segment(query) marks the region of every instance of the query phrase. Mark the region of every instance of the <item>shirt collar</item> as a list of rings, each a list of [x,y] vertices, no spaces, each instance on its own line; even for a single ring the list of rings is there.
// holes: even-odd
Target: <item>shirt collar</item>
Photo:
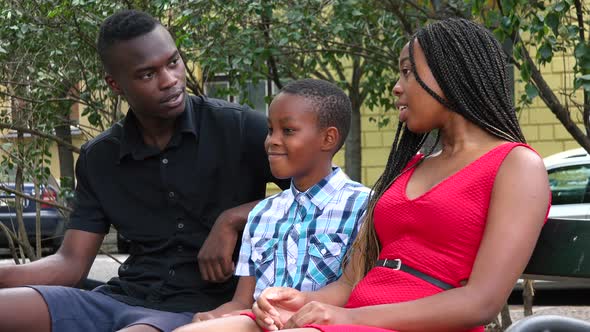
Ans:
[[[317,183],[304,192],[297,190],[294,184],[293,180],[291,180],[291,185],[290,190],[294,200],[298,200],[304,196],[321,211],[330,201],[334,197],[338,191],[340,191],[349,180],[348,176],[338,167],[332,167],[332,172]],[[290,207],[290,203],[285,206],[285,214]]]
[[[121,161],[127,155],[131,154],[134,159],[139,160],[160,153],[156,148],[145,145],[139,128],[138,120],[131,108],[130,108],[122,122],[123,132],[120,146],[119,161]],[[179,141],[181,133],[191,133],[197,138],[197,127],[191,101],[189,95],[185,93],[185,109],[178,118],[175,125],[175,131],[170,142]]]

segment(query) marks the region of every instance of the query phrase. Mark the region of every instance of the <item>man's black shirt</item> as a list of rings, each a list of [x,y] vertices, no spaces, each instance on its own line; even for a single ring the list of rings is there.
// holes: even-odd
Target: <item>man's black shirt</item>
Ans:
[[[167,147],[163,150],[144,144],[137,120],[131,110],[123,120],[83,146],[76,167],[77,182],[75,206],[68,228],[98,233],[107,233],[111,224],[131,243],[130,256],[119,269],[119,278],[112,278],[100,291],[128,304],[175,312],[197,312],[210,310],[231,299],[236,286],[236,277],[222,284],[205,282],[201,278],[197,262],[197,255],[219,214],[226,209],[264,197],[267,182],[276,181],[271,175],[263,144],[267,131],[266,116],[241,106],[218,100],[187,95],[185,110],[177,120],[175,131]],[[282,181],[280,187],[288,187],[288,182]]]

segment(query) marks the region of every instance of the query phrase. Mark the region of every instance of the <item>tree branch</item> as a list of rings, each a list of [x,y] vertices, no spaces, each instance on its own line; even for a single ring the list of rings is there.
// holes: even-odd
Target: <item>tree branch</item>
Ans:
[[[57,208],[63,211],[72,212],[72,209],[68,207],[52,201],[48,201],[40,199],[35,198],[35,197],[21,192],[3,185],[0,185],[0,191],[4,191],[15,195],[26,199],[31,201],[38,202],[42,204],[49,205],[53,207]]]
[[[80,148],[77,147],[67,142],[56,136],[44,133],[38,130],[34,129],[27,128],[10,124],[0,123],[0,129],[5,129],[14,130],[33,135],[51,140],[55,142],[59,145],[67,148],[73,152],[80,154]]]

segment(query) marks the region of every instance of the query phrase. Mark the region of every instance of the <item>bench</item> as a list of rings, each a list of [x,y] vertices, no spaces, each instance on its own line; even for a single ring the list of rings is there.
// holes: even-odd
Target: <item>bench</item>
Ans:
[[[536,280],[543,280],[587,283],[590,288],[590,220],[570,219],[549,219],[543,228],[531,258],[525,269],[523,277]],[[541,316],[532,316],[522,319],[508,328],[505,332],[559,332],[563,331],[574,332],[585,332],[590,331],[590,323],[577,319],[553,315],[543,315]]]

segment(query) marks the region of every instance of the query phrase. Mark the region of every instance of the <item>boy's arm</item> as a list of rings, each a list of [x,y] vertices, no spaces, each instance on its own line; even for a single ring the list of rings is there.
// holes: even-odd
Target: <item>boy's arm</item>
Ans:
[[[240,310],[250,309],[252,307],[256,281],[254,276],[241,276],[239,279],[236,291],[231,301],[224,304],[211,311],[199,313],[195,314],[193,321],[195,322],[218,318],[224,315]]]

